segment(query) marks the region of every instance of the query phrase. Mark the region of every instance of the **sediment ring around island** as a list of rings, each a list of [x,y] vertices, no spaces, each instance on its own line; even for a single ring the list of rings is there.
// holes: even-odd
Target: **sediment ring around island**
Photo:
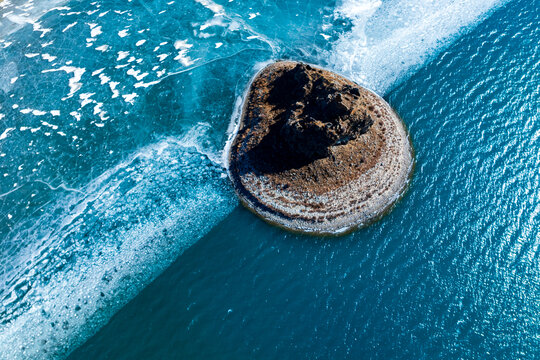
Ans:
[[[306,64],[290,61],[280,61],[267,66],[256,75],[247,91],[238,128],[230,145],[228,156],[228,172],[234,188],[243,204],[267,221],[294,231],[316,234],[336,234],[366,225],[380,217],[401,197],[407,186],[413,166],[413,150],[405,125],[387,102],[373,92],[335,73]]]

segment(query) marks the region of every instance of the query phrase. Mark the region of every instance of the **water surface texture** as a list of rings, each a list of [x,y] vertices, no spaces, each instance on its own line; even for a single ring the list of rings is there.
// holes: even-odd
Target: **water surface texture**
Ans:
[[[0,358],[63,358],[97,332],[71,358],[232,358],[465,358],[532,359],[540,356],[540,258],[540,128],[538,124],[540,15],[535,1],[350,1],[336,2],[250,1],[69,1],[50,4],[3,1],[0,29]],[[416,172],[409,193],[390,215],[372,226],[339,239],[299,237],[269,226],[238,206],[224,173],[222,153],[248,80],[268,61],[282,58],[300,59],[334,69],[384,94],[410,128],[417,155]]]

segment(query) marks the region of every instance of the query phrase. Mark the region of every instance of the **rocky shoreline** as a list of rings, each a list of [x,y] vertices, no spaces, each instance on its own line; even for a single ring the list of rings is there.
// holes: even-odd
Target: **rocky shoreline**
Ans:
[[[267,221],[294,231],[321,234],[336,234],[367,224],[384,214],[405,190],[413,167],[413,150],[404,124],[388,104],[377,95],[337,74],[305,64],[288,61],[281,61],[269,65],[259,72],[253,80],[246,96],[238,130],[233,139],[228,154],[230,179],[243,204]]]

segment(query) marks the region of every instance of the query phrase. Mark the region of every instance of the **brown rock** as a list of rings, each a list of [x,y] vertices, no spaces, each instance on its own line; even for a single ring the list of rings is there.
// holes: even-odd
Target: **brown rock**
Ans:
[[[244,204],[268,221],[293,230],[312,233],[335,233],[366,224],[384,213],[399,197],[406,187],[413,164],[412,148],[403,123],[387,103],[377,95],[334,73],[296,62],[277,62],[266,67],[253,80],[246,97],[238,130],[230,146],[229,161],[229,175],[240,198]]]

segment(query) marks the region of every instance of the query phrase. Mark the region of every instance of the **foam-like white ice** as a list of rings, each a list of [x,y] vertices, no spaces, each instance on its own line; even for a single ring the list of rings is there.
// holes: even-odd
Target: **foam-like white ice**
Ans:
[[[408,77],[450,44],[458,37],[480,22],[494,10],[508,2],[510,0],[397,0],[385,2],[378,0],[344,0],[335,12],[337,17],[350,19],[353,26],[352,31],[342,35],[335,44],[329,57],[330,66],[359,83],[383,94]]]
[[[213,162],[220,156],[204,149],[200,142],[204,132],[204,124],[182,138],[167,138],[141,149],[94,180],[83,189],[62,188],[69,194],[51,207],[25,231],[16,231],[12,248],[7,248],[0,258],[2,268],[10,270],[0,273],[0,280],[9,290],[0,292],[0,313],[5,323],[0,325],[0,358],[19,359],[61,358],[100,328],[113,314],[159,274],[189,246],[231,211],[237,202],[224,181],[222,166]],[[61,187],[43,183],[53,190]]]

